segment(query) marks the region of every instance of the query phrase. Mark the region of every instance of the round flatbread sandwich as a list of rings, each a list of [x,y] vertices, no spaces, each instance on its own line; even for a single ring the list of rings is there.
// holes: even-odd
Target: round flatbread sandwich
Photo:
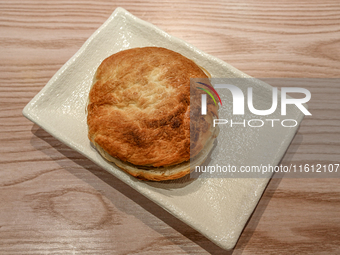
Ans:
[[[207,115],[201,115],[201,95],[204,91],[196,88],[199,84],[190,84],[190,78],[208,78],[207,74],[191,60],[176,52],[161,47],[145,47],[125,50],[112,55],[104,60],[97,69],[89,95],[87,111],[88,137],[103,157],[128,173],[140,179],[158,181],[176,179],[184,176],[190,173],[190,165],[194,166],[203,163],[213,146],[213,142],[219,130],[213,126],[213,119],[217,117],[218,106],[211,98],[207,96]]]

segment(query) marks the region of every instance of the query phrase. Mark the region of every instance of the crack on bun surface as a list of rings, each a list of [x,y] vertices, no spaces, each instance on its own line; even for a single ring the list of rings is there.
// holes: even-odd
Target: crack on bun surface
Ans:
[[[199,157],[218,134],[218,130],[212,126],[213,118],[217,117],[218,108],[210,97],[207,101],[207,115],[200,116],[201,108],[200,104],[202,91],[198,89],[192,83],[190,88],[190,78],[208,78],[204,71],[191,60],[178,53],[164,48],[154,47],[144,47],[125,50],[112,55],[104,60],[97,69],[89,95],[87,111],[88,137],[103,157],[137,178],[145,180],[163,180],[176,179],[190,173],[190,159]]]

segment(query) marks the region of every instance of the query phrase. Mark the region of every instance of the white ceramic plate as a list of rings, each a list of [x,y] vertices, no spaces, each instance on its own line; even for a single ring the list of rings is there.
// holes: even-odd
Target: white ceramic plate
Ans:
[[[43,128],[53,136],[90,159],[121,180],[162,207],[170,213],[195,229],[224,249],[233,249],[247,221],[258,202],[268,182],[269,178],[200,178],[195,180],[177,181],[166,183],[145,182],[137,180],[106,161],[93,149],[87,137],[87,129],[85,107],[92,78],[101,61],[113,53],[129,48],[147,46],[161,46],[178,52],[186,56],[205,68],[215,77],[247,77],[246,75],[226,63],[207,54],[179,39],[171,36],[153,25],[139,19],[122,8],[117,8],[105,23],[89,38],[75,55],[57,72],[47,84],[31,101],[23,110],[23,115]],[[266,162],[274,165],[278,164],[289,145],[295,133],[297,128],[289,128],[276,132],[273,128],[269,133],[267,129],[261,129],[255,137],[252,133],[244,134],[250,139],[250,143],[258,146],[250,146],[248,150],[230,154],[228,158],[236,164],[251,165],[260,161],[265,154]],[[237,144],[241,142],[232,133],[228,137],[229,144]],[[301,122],[303,116],[296,112],[294,118]],[[265,86],[261,89],[270,89]]]

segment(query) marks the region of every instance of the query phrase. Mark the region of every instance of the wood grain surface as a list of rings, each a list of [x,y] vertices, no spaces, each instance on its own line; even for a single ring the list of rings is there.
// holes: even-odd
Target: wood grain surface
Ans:
[[[168,1],[48,0],[5,1],[0,0],[0,134],[1,146],[0,163],[0,254],[340,254],[340,178],[295,178],[272,179],[233,251],[227,252],[216,246],[199,233],[183,223],[81,155],[75,152],[23,117],[21,112],[24,107],[48,81],[59,68],[77,51],[86,40],[110,15],[118,6],[176,36],[225,61],[251,76],[259,77],[308,78],[340,78],[340,4],[339,0],[285,1],[254,0],[228,1]],[[305,119],[281,163],[294,164],[339,163],[340,147],[340,90],[339,81],[327,86],[318,84],[307,87],[312,93],[309,109],[313,115]]]

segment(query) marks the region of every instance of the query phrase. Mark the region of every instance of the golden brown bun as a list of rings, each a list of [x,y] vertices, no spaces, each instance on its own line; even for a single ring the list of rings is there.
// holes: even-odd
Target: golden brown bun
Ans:
[[[200,113],[200,99],[202,91],[198,89],[191,90],[191,101],[196,103],[190,105],[190,78],[207,78],[206,74],[192,61],[177,53],[164,48],[152,47],[130,49],[119,52],[105,59],[97,70],[89,96],[87,123],[89,128],[88,137],[98,150],[105,158],[131,174],[141,179],[156,180],[173,179],[181,177],[190,172],[190,167],[181,167],[188,163],[189,159],[198,155],[207,143],[214,137],[212,125],[213,117],[217,115],[217,108],[212,101],[208,98],[208,115],[195,118],[190,121],[190,108],[191,106],[191,115]],[[181,166],[174,173],[169,170]],[[192,132],[190,144],[190,124]],[[168,175],[163,173],[169,171]]]
[[[200,165],[206,160],[208,155],[213,147],[214,143],[213,143],[218,134],[219,130],[217,126],[214,130],[213,134],[199,154],[192,158],[188,161],[178,164],[171,166],[153,168],[155,167],[146,167],[133,165],[115,158],[110,155],[102,148],[96,144],[94,145],[103,157],[107,160],[116,164],[120,168],[131,175],[139,179],[144,180],[160,181],[177,179],[183,177],[193,171],[195,167]]]

